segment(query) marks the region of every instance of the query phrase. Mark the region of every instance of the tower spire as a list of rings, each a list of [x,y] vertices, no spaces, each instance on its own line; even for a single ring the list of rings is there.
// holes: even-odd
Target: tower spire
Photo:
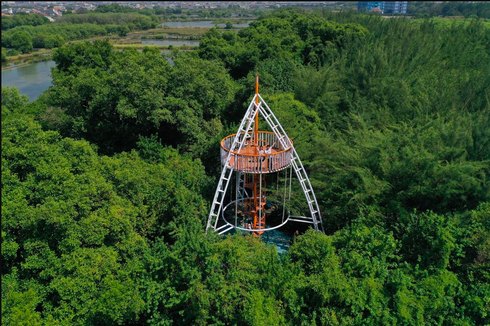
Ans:
[[[259,114],[257,113],[255,117],[254,132],[254,137],[256,146],[258,147],[258,122]],[[258,72],[256,73],[255,84],[256,88],[255,101],[256,106],[258,106],[259,102],[259,95],[258,97],[259,91],[258,93],[259,87],[259,81]],[[256,151],[258,151],[258,148],[256,148]],[[258,153],[259,152],[255,153],[258,154]]]
[[[258,73],[256,73],[255,83],[256,89],[256,95],[258,95],[259,83]],[[258,104],[258,97],[256,100],[256,104]]]

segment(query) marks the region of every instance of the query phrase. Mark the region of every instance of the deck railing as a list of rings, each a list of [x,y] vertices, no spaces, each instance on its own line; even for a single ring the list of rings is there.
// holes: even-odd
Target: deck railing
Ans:
[[[278,171],[290,166],[292,154],[291,151],[293,142],[289,139],[289,144],[292,144],[287,148],[283,148],[283,147],[274,133],[262,131],[258,133],[258,145],[261,146],[268,147],[272,145],[272,153],[270,154],[259,155],[251,154],[255,152],[255,149],[252,150],[256,143],[254,137],[247,141],[239,152],[231,152],[232,156],[229,163],[235,170],[251,173],[270,173]],[[221,141],[221,159],[222,165],[225,164],[227,156],[236,134],[228,136]]]

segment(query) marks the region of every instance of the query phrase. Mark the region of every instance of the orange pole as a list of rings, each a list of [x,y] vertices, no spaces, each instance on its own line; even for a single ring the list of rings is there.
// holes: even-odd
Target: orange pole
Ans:
[[[256,146],[258,146],[258,120],[259,114],[258,111],[255,117],[255,130],[254,132],[255,136],[255,140]],[[258,72],[256,75],[256,105],[258,106],[259,101],[258,100],[258,91],[259,87],[258,76]],[[256,149],[256,151],[258,151],[257,147]],[[256,154],[258,154],[257,152]]]
[[[254,174],[253,183],[253,188],[254,186],[253,193],[254,198],[253,201],[254,208],[253,211],[253,228],[256,229],[258,225],[258,212],[257,193],[257,174]],[[256,232],[255,231],[252,235],[257,236]]]
[[[257,193],[257,176],[258,175],[254,174],[253,181],[253,194],[254,198],[253,201],[254,208],[253,215],[253,219],[254,229],[256,229],[258,225],[258,217],[259,207],[257,197],[261,195]],[[258,111],[255,117],[254,135],[255,137],[255,150],[257,156],[258,154],[258,144],[259,146],[258,137],[258,115],[259,117]],[[256,106],[258,106],[258,89],[259,85],[258,80],[258,72],[256,75],[255,85],[256,91]],[[254,232],[253,236],[257,236],[259,235],[255,232]],[[258,162],[256,163],[260,162],[260,158],[257,157]]]

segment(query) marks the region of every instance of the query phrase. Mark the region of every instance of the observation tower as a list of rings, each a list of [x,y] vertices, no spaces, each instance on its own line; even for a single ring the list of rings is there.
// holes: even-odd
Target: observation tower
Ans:
[[[256,237],[260,237],[264,232],[280,228],[289,222],[299,222],[311,224],[315,230],[324,232],[320,210],[312,187],[303,165],[294,147],[293,141],[289,138],[270,108],[258,92],[259,85],[257,74],[255,85],[255,94],[236,133],[225,137],[221,142],[221,158],[222,170],[209,214],[206,231],[212,228],[221,235],[233,229],[252,234]],[[305,216],[291,216],[289,210],[286,215],[286,201],[291,199],[291,189],[293,177],[293,169],[297,180],[301,186],[309,211]],[[266,130],[259,131],[259,116],[265,121]],[[277,207],[274,218],[267,220],[272,207]],[[278,203],[274,205],[268,200],[268,195]],[[282,216],[278,208],[282,206]]]

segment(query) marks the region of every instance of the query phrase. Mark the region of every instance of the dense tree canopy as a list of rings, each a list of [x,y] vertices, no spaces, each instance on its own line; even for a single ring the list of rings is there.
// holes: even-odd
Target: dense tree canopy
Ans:
[[[220,118],[223,111],[233,99],[234,87],[231,79],[221,64],[216,61],[206,61],[191,53],[180,53],[174,60],[173,66],[155,49],[146,49],[141,53],[133,49],[118,52],[106,41],[102,42],[96,41],[91,44],[76,44],[62,48],[54,54],[54,59],[58,66],[53,75],[53,87],[47,94],[49,104],[60,108],[69,118],[69,122],[66,126],[68,135],[85,138],[99,145],[100,149],[105,152],[111,152],[132,149],[140,136],[149,136],[156,133],[169,145],[182,147],[198,156],[202,154],[210,144],[208,135],[219,135],[222,128]]]
[[[3,47],[1,49],[1,60],[2,62],[6,62],[7,60],[7,49]]]
[[[22,53],[27,53],[32,51],[33,47],[33,43],[31,38],[27,32],[19,30],[16,30],[5,37],[5,42],[3,37],[2,39],[2,46],[9,48],[13,48],[17,50]]]
[[[236,78],[244,77],[248,72],[252,70],[261,62],[268,59],[288,59],[300,64],[306,64],[321,65],[331,59],[332,54],[347,40],[353,38],[362,38],[368,30],[358,24],[340,24],[322,19],[320,17],[303,15],[292,11],[281,11],[276,14],[251,23],[249,28],[242,30],[237,34],[233,32],[221,33],[217,30],[209,31],[201,41],[199,51],[201,57],[207,59],[219,59],[225,63],[232,76]]]
[[[54,53],[53,86],[32,104],[15,89],[2,87],[2,315],[3,324],[114,325],[490,325],[490,35],[483,21],[441,25],[432,20],[385,19],[371,15],[322,11],[279,10],[265,16],[239,32],[210,30],[203,40],[197,53],[173,52],[171,64],[164,55],[153,49],[116,51],[106,40],[65,45]],[[234,133],[253,94],[254,75],[259,71],[260,92],[294,142],[315,189],[327,234],[309,230],[294,239],[288,253],[279,255],[274,247],[250,236],[205,234],[204,227],[220,167],[218,142],[224,136]],[[293,188],[292,211],[301,209],[300,188]]]
[[[2,36],[2,47],[12,48],[21,51],[24,44],[31,43],[30,52],[32,49],[32,44],[36,44],[36,47],[42,48],[49,47],[49,43],[48,39],[53,38],[59,38],[64,44],[64,41],[80,39],[86,38],[90,36],[105,35],[111,33],[117,33],[119,26],[115,25],[109,25],[101,26],[93,24],[84,24],[74,25],[63,23],[58,24],[50,24],[38,26],[21,26],[4,32]]]
[[[2,16],[1,21],[1,27],[2,31],[10,29],[18,26],[22,26],[26,25],[33,26],[41,25],[51,22],[47,18],[40,14],[29,14],[21,12],[12,16]]]
[[[433,2],[417,1],[410,1],[407,10],[407,14],[411,15],[415,15],[418,17],[429,17],[442,15],[443,16],[460,16],[471,17],[490,18],[490,3],[486,2],[450,1]]]
[[[158,19],[153,15],[151,17],[137,13],[108,13],[104,14],[92,13],[87,14],[67,15],[59,18],[53,23],[42,25],[43,24],[26,23],[13,26],[3,33],[2,38],[2,47],[12,48],[23,53],[30,52],[33,47],[38,48],[53,48],[61,46],[66,41],[76,40],[96,36],[113,34],[124,35],[129,31],[146,30],[157,26]],[[3,19],[2,17],[2,31],[3,29]]]
[[[107,13],[103,14],[95,13],[89,13],[87,14],[67,15],[59,18],[57,22],[61,23],[82,24],[87,23],[91,24],[104,25],[120,25],[127,24],[131,26],[133,30],[145,30],[156,27],[158,20],[155,16],[151,18],[147,16],[135,13],[122,14],[118,13]]]
[[[35,307],[41,303],[44,318],[54,324],[91,324],[95,322],[107,324],[119,324],[124,321],[138,318],[138,314],[143,311],[144,303],[137,284],[149,242],[161,237],[171,239],[179,221],[187,223],[204,215],[205,205],[200,193],[207,181],[201,163],[179,156],[173,149],[160,147],[157,151],[159,163],[146,161],[135,151],[112,157],[99,157],[88,142],[64,138],[54,131],[42,131],[40,125],[22,112],[23,100],[15,98],[15,93],[4,99],[3,95],[12,92],[3,88],[2,96],[2,123],[2,233],[2,274],[8,273],[2,288],[2,311],[7,311],[3,322],[12,325],[27,321],[33,316],[40,316]]]

